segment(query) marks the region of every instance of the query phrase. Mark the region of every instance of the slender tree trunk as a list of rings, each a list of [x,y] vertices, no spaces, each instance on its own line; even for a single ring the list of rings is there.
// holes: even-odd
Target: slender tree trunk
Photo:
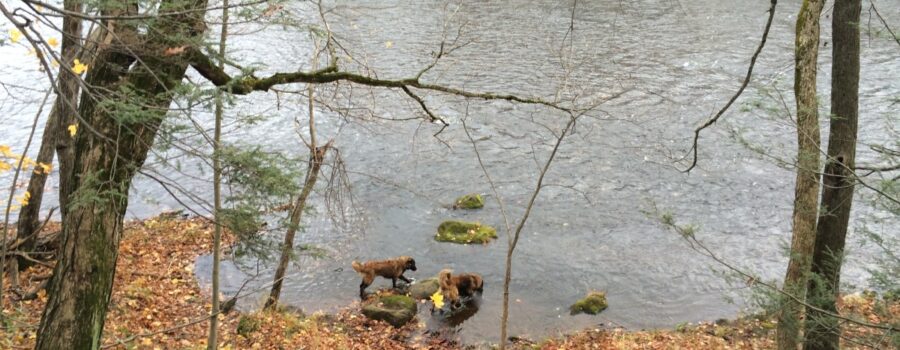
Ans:
[[[77,82],[80,77],[73,75],[69,69],[61,69],[59,88],[60,95],[54,106],[54,111],[58,112],[56,132],[56,151],[58,163],[59,179],[59,193],[60,213],[63,223],[68,211],[69,197],[75,189],[71,183],[74,167],[73,139],[67,127],[76,123],[77,106],[76,100],[79,90]],[[73,16],[64,16],[63,54],[61,58],[65,61],[60,63],[60,67],[71,67],[81,46],[82,20]],[[64,0],[64,7],[69,10],[80,14],[83,0]],[[67,46],[67,40],[71,48],[70,52],[66,52]]]
[[[290,216],[290,225],[285,235],[280,258],[278,266],[275,273],[273,285],[268,298],[265,304],[264,308],[270,309],[277,305],[279,299],[284,277],[293,253],[293,248],[295,235],[300,226],[303,211],[308,198],[316,182],[320,168],[329,145],[327,145],[317,148],[315,153],[311,155],[307,174],[305,182],[301,192],[293,206]]]
[[[221,159],[221,134],[223,115],[223,105],[222,96],[223,92],[217,90],[215,101],[215,125],[213,145],[213,174],[214,196],[214,212],[215,224],[213,240],[213,257],[211,303],[207,348],[209,350],[217,349],[217,329],[220,304],[219,296],[220,292],[220,274],[221,254],[220,250],[222,229],[221,224]],[[219,68],[224,70],[228,24],[228,0],[223,0],[222,22],[219,46]]]
[[[823,7],[823,0],[804,0],[796,24],[794,89],[796,100],[797,114],[798,157],[793,218],[793,230],[789,264],[784,282],[785,291],[801,299],[805,297],[816,234],[816,222],[818,215],[819,172],[820,162],[820,137],[818,117],[818,103],[816,91],[816,83],[818,48],[820,33],[819,17]],[[787,301],[779,317],[777,331],[777,347],[782,350],[796,350],[799,343],[803,309],[801,305],[792,301]]]
[[[82,20],[67,15],[63,20],[62,31],[61,58],[63,62],[58,75],[57,96],[46,123],[39,152],[36,161],[45,164],[52,164],[55,148],[61,144],[57,142],[57,137],[63,136],[68,139],[63,144],[68,145],[71,138],[65,126],[72,123],[75,118],[74,108],[77,104],[76,98],[79,92],[78,77],[70,72],[65,65],[74,60],[81,47]],[[31,176],[27,190],[32,195],[29,204],[23,207],[19,215],[17,226],[17,239],[22,240],[19,250],[27,253],[34,251],[40,222],[39,218],[45,184],[50,173],[34,171]],[[81,1],[73,0],[66,0],[63,7],[69,12],[81,13]],[[17,266],[21,269],[31,265],[31,262],[23,257],[19,257]],[[62,169],[71,170],[70,159],[64,160],[60,158],[60,164],[67,163],[66,167],[60,167],[60,177],[62,180]],[[61,214],[66,207],[60,206]],[[64,198],[60,197],[61,203]]]
[[[146,41],[132,42],[127,40],[137,37],[133,22],[123,21],[116,23],[116,41],[99,51],[88,73],[87,83],[95,89],[83,92],[78,111],[83,120],[72,146],[74,158],[73,171],[68,179],[72,192],[63,223],[63,238],[53,276],[48,286],[48,300],[39,326],[36,349],[98,349],[111,293],[124,215],[128,201],[128,191],[133,177],[145,160],[159,126],[174,97],[173,89],[182,81],[188,62],[178,56],[164,57],[162,48],[198,39],[203,35],[206,0],[187,1],[165,1],[160,4],[160,12],[174,12],[163,21],[151,22],[148,33],[165,33],[167,37],[148,37]],[[141,97],[146,117],[138,121],[117,118],[115,110],[98,106],[101,102],[122,103],[125,99],[115,92],[126,86],[131,93]],[[157,49],[141,51],[140,63],[132,65],[136,59],[129,54],[141,46]],[[115,11],[133,11],[136,7],[118,4]],[[130,50],[123,50],[123,45],[130,45]]]
[[[831,114],[827,158],[823,179],[823,187],[821,203],[822,211],[819,218],[811,271],[814,275],[810,282],[808,293],[808,302],[823,309],[836,312],[835,300],[839,292],[840,273],[854,190],[854,177],[852,172],[855,164],[858,124],[858,96],[860,65],[860,47],[859,22],[861,7],[861,0],[843,0],[835,2],[832,27],[833,37],[833,48]],[[808,310],[807,341],[804,349],[839,349],[840,325],[837,320],[816,314],[813,310]]]
[[[285,235],[280,258],[279,263],[274,276],[274,281],[270,294],[263,308],[269,309],[276,306],[279,299],[284,277],[291,258],[293,255],[294,240],[296,232],[300,226],[303,212],[310,194],[315,185],[322,164],[330,144],[328,143],[321,147],[313,148],[316,150],[311,153],[306,178],[301,192],[293,206],[290,216],[290,225]],[[314,147],[314,143],[310,144]]]

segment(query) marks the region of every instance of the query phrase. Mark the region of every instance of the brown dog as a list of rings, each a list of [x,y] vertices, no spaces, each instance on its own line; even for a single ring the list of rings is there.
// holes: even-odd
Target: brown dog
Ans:
[[[370,261],[362,263],[355,261],[352,262],[352,268],[362,276],[362,281],[360,285],[360,295],[361,299],[365,299],[365,289],[372,284],[376,275],[392,279],[392,287],[396,288],[396,282],[398,278],[407,283],[412,282],[402,274],[407,270],[417,271],[415,260],[411,257],[407,256],[401,256],[392,259],[376,261]]]
[[[450,302],[451,308],[455,308],[461,305],[460,296],[467,297],[473,296],[476,292],[480,293],[483,292],[483,280],[480,275],[473,273],[462,273],[453,277],[451,269],[445,269],[439,272],[438,278],[441,291],[445,298]]]

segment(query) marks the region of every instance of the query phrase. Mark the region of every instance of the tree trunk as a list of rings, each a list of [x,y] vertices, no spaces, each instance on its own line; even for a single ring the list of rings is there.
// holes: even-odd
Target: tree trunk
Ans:
[[[310,155],[309,166],[305,182],[300,194],[295,202],[290,215],[290,225],[286,233],[283,244],[279,264],[275,272],[273,285],[268,298],[263,308],[270,309],[277,305],[279,299],[285,273],[293,253],[294,240],[296,232],[300,226],[302,215],[304,209],[308,198],[317,180],[318,174],[326,153],[331,143],[324,146],[316,148],[314,153]]]
[[[98,349],[111,293],[124,215],[128,201],[128,191],[133,177],[145,160],[159,126],[174,97],[173,89],[183,79],[188,63],[179,57],[165,57],[162,48],[194,41],[202,36],[205,0],[188,1],[165,1],[160,4],[159,13],[178,12],[166,16],[165,20],[152,21],[147,32],[155,35],[138,39],[134,21],[122,21],[116,24],[115,42],[99,51],[88,74],[87,83],[94,91],[84,92],[78,109],[82,124],[73,144],[74,165],[72,175],[67,178],[72,189],[63,224],[63,240],[54,274],[48,286],[48,299],[39,327],[36,349]],[[137,96],[146,115],[138,120],[117,117],[115,108],[101,108],[100,103],[122,103],[129,100],[117,93],[126,87],[130,96]],[[132,6],[116,4],[115,10],[134,10]],[[137,59],[129,54],[137,52],[140,56],[140,62],[131,66]]]
[[[61,58],[63,62],[58,73],[57,96],[46,123],[38,155],[36,161],[45,164],[52,164],[54,149],[62,144],[64,150],[70,142],[71,137],[65,127],[74,121],[75,117],[74,108],[79,90],[78,80],[81,78],[73,74],[62,66],[73,61],[81,47],[82,21],[69,15],[63,19],[62,31]],[[24,206],[20,212],[17,227],[17,238],[24,241],[19,247],[20,252],[30,253],[34,251],[37,235],[36,231],[40,224],[40,212],[45,183],[49,173],[42,171],[34,171],[30,179],[27,191],[31,194],[29,205]],[[81,13],[81,1],[71,0],[65,0],[64,5],[65,10],[77,13]],[[62,159],[66,157],[60,157],[59,163],[67,166],[60,166],[60,179],[64,178],[62,170],[71,171],[71,159]],[[21,269],[30,266],[31,262],[23,257],[19,257],[17,265]],[[57,138],[64,136],[67,140],[62,143],[57,142]],[[60,209],[63,214],[66,207],[61,205]],[[59,202],[63,202],[62,196]]]
[[[813,275],[809,283],[808,302],[828,311],[836,312],[835,300],[839,292],[840,273],[854,189],[854,170],[858,125],[858,96],[860,65],[860,39],[858,26],[861,9],[861,0],[835,1],[832,27],[833,35],[833,48],[831,114],[827,159],[823,179],[823,187],[821,203],[822,211],[819,218],[811,271]],[[836,319],[817,314],[812,310],[808,310],[807,341],[804,349],[839,349],[840,325]]]
[[[223,91],[217,91],[215,98],[215,120],[213,146],[213,174],[214,196],[214,212],[215,224],[213,242],[213,258],[210,318],[207,343],[207,350],[216,350],[218,345],[217,338],[218,315],[220,311],[219,286],[220,279],[222,222],[221,211],[221,143],[222,125],[224,110],[222,95]],[[224,70],[224,58],[226,54],[226,46],[228,31],[228,0],[223,0],[222,24],[220,33],[219,50],[220,59],[219,68]]]
[[[804,0],[796,22],[794,91],[796,99],[798,150],[795,195],[792,223],[793,227],[790,258],[784,282],[784,290],[801,299],[805,297],[816,234],[816,222],[818,215],[819,167],[820,136],[818,118],[818,103],[816,91],[817,58],[820,33],[819,17],[823,7],[823,0]],[[801,319],[803,309],[801,305],[786,299],[786,304],[779,315],[776,341],[779,350],[796,350],[800,339]]]

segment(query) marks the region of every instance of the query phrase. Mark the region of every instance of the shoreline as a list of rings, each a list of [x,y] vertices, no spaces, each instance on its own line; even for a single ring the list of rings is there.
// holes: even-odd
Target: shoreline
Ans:
[[[104,329],[104,348],[125,349],[193,349],[205,346],[209,305],[209,290],[202,290],[194,274],[194,262],[197,257],[210,252],[212,224],[204,218],[182,218],[164,214],[149,219],[126,222],[118,256],[114,288]],[[258,311],[242,314],[234,310],[220,315],[220,348],[225,349],[258,349],[307,347],[326,349],[446,349],[491,348],[496,340],[487,340],[479,344],[460,344],[441,332],[431,332],[425,327],[426,320],[418,319],[397,329],[383,322],[368,320],[360,312],[360,301],[354,301],[334,312],[306,315],[290,308],[273,311]],[[694,325],[673,325],[673,329],[629,330],[618,328],[595,328],[569,331],[559,335],[541,339],[511,338],[511,349],[660,348],[758,349],[774,347],[774,321],[759,317],[746,317],[731,321],[722,320]],[[33,300],[18,300],[18,293],[27,294],[48,278],[51,271],[48,266],[36,265],[20,272],[20,289],[14,292],[11,287],[4,291],[4,314],[8,330],[0,336],[0,347],[18,349],[32,348],[46,296],[44,291],[36,292]],[[851,294],[843,298],[842,309],[871,314],[873,296]],[[900,303],[893,302],[891,311],[895,321],[900,319]],[[234,242],[234,236],[225,233],[222,240],[225,248]],[[47,225],[42,233],[57,229],[59,225]],[[850,326],[845,332],[861,331]]]

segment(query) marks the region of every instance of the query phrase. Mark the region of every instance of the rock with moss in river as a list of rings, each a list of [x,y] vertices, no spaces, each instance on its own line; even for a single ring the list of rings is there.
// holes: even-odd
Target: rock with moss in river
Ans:
[[[438,228],[435,237],[436,241],[464,244],[483,244],[489,242],[497,237],[496,229],[488,225],[484,225],[477,222],[469,222],[452,220],[448,220],[440,224]]]
[[[429,299],[432,295],[440,289],[439,283],[437,277],[430,278],[415,282],[409,286],[409,293],[412,298],[419,300],[425,300]]]
[[[483,208],[484,204],[484,200],[481,194],[471,193],[462,196],[456,199],[453,206],[454,209],[478,209]]]
[[[384,321],[397,328],[401,327],[414,318],[417,313],[417,305],[415,300],[408,296],[400,295],[389,295],[379,297],[362,307],[362,314],[371,319]]]
[[[578,301],[570,306],[570,313],[574,315],[582,313],[593,315],[599,314],[608,307],[606,296],[604,292],[599,292],[595,291],[589,293],[586,297]]]

